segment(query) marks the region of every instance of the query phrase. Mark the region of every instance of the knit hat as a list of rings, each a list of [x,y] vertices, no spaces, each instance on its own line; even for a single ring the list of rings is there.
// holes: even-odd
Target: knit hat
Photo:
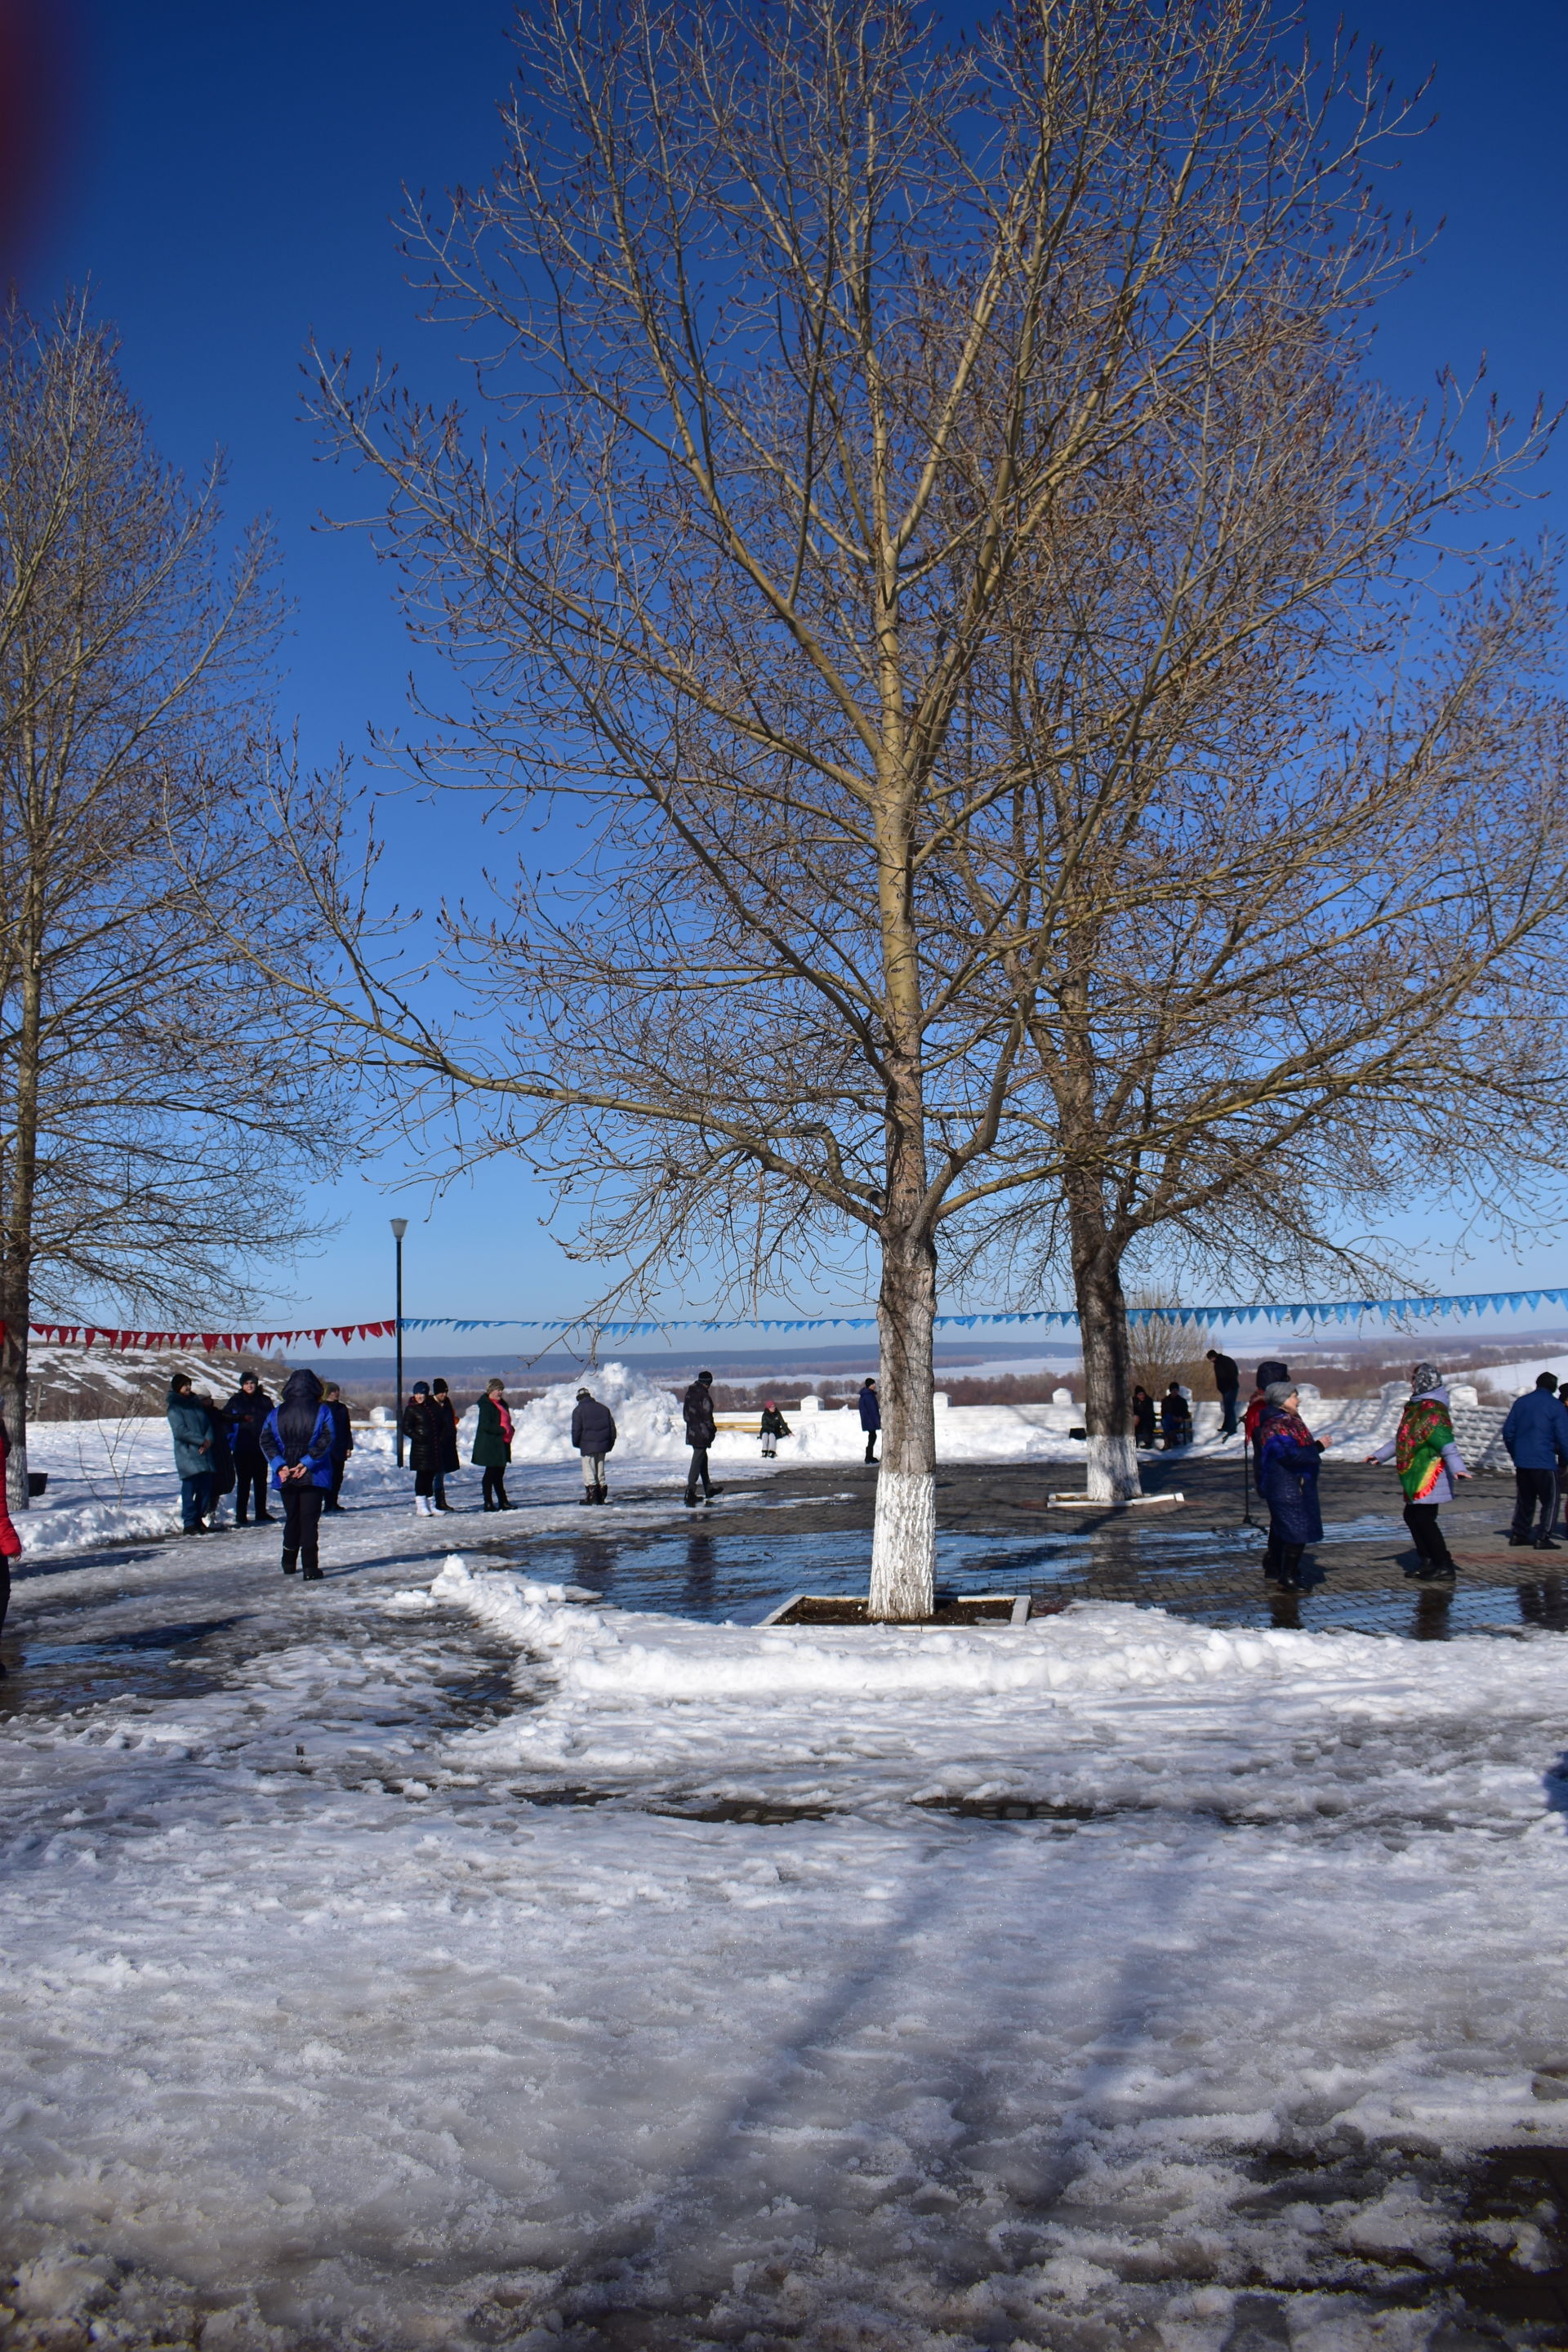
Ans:
[[[1265,1391],[1266,1401],[1270,1406],[1283,1407],[1291,1396],[1297,1392],[1297,1382],[1289,1379],[1271,1382]]]
[[[416,1381],[413,1385],[412,1393],[415,1397],[430,1394],[429,1384],[422,1380]]]
[[[591,1400],[591,1392],[586,1387],[579,1389],[576,1392],[577,1401]]]
[[[1440,1368],[1424,1361],[1415,1368],[1412,1377],[1411,1391],[1412,1396],[1419,1396],[1441,1385],[1442,1378]]]

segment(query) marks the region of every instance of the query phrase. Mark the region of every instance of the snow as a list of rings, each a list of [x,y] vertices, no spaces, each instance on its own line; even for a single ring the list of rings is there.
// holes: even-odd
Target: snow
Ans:
[[[1537,2082],[1568,2057],[1568,1713],[1559,1639],[1398,1641],[1210,1628],[1117,1605],[1079,1606],[1025,1627],[788,1631],[618,1612],[528,1565],[574,1511],[573,1467],[545,1450],[513,1482],[527,1505],[508,1521],[414,1521],[384,1454],[367,1447],[351,1469],[352,1515],[325,1528],[323,1585],[284,1583],[268,1529],[97,1557],[31,1557],[15,1603],[23,1647],[145,1642],[175,1622],[213,1629],[152,1675],[100,1678],[60,1712],[28,1705],[26,1671],[4,1685],[5,1963],[0,1977],[0,2182],[17,2271],[7,2343],[192,2344],[206,2352],[796,2343],[933,2352],[993,2346],[1221,2352],[1264,2295],[1297,2352],[1435,2351],[1459,2201],[1445,2161],[1541,2131]],[[102,1507],[137,1510],[170,1489],[166,1432],[153,1423]],[[42,1522],[80,1532],[98,1462],[85,1441]],[[683,1521],[676,1490],[624,1509]]]
[[[1560,1383],[1568,1379],[1568,1354],[1544,1354],[1538,1356],[1521,1356],[1509,1361],[1487,1366],[1467,1376],[1477,1383],[1489,1383],[1509,1396],[1522,1395],[1533,1387],[1537,1375],[1543,1370],[1552,1372]]]

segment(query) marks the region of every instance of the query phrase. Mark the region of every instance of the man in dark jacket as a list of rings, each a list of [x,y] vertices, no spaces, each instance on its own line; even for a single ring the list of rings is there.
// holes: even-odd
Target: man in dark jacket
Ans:
[[[571,1427],[571,1442],[580,1452],[584,1491],[582,1498],[584,1505],[602,1504],[606,1500],[605,1457],[615,1445],[617,1432],[613,1415],[607,1406],[595,1398],[587,1388],[578,1390]]]
[[[1235,1433],[1237,1424],[1237,1407],[1239,1386],[1239,1370],[1234,1360],[1213,1349],[1206,1351],[1207,1360],[1212,1366],[1222,1412],[1221,1437]]]
[[[349,1407],[342,1401],[340,1384],[326,1383],[322,1400],[332,1418],[334,1433],[331,1453],[332,1477],[323,1506],[324,1512],[342,1514],[341,1492],[346,1467],[346,1461],[354,1445]]]
[[[1555,1518],[1558,1467],[1568,1464],[1568,1414],[1556,1394],[1557,1381],[1549,1370],[1540,1373],[1533,1390],[1515,1401],[1503,1423],[1500,1438],[1515,1466],[1516,1503],[1509,1539],[1510,1545],[1555,1550],[1558,1547],[1551,1540]],[[1531,1532],[1537,1504],[1540,1509],[1540,1529]]]
[[[700,1481],[705,1507],[721,1490],[711,1483],[709,1469],[709,1451],[716,1433],[710,1391],[712,1381],[711,1371],[702,1370],[685,1393],[683,1402],[686,1439],[692,1451],[685,1495],[687,1507],[695,1507],[698,1500],[698,1486]]]
[[[256,1373],[244,1372],[237,1390],[225,1408],[230,1429],[236,1476],[236,1526],[247,1525],[251,1497],[254,1493],[256,1522],[266,1523],[271,1516],[266,1507],[268,1465],[260,1445],[260,1432],[272,1408],[272,1399],[259,1384]]]
[[[875,1465],[877,1439],[881,1426],[879,1402],[874,1378],[868,1377],[864,1381],[858,1399],[859,1421],[867,1440],[864,1460],[867,1465]]]
[[[222,1498],[235,1489],[237,1476],[226,1410],[205,1392],[197,1392],[195,1399],[206,1415],[212,1442],[206,1509],[209,1531],[218,1527]]]

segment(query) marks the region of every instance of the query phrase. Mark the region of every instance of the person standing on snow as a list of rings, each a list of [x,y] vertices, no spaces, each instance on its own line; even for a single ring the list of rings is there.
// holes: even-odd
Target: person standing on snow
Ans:
[[[760,1422],[763,1458],[776,1459],[776,1440],[793,1434],[773,1400],[767,1400]]]
[[[593,1396],[587,1388],[578,1390],[571,1426],[571,1442],[580,1452],[584,1491],[581,1501],[585,1505],[602,1505],[607,1498],[605,1458],[616,1441],[616,1426],[609,1408]]]
[[[209,1531],[217,1528],[222,1497],[236,1487],[236,1467],[230,1439],[230,1426],[226,1411],[209,1394],[198,1393],[195,1400],[206,1416],[212,1441],[207,1510]]]
[[[1510,1545],[1552,1550],[1559,1549],[1552,1539],[1556,1513],[1558,1468],[1568,1464],[1568,1415],[1556,1394],[1557,1382],[1551,1371],[1540,1373],[1533,1390],[1513,1402],[1501,1429],[1501,1440],[1515,1466],[1516,1501],[1509,1539]],[[1540,1528],[1531,1531],[1538,1504],[1540,1511]]]
[[[1264,1563],[1266,1576],[1289,1590],[1304,1590],[1320,1580],[1320,1571],[1301,1572],[1301,1555],[1306,1546],[1322,1539],[1322,1526],[1318,1489],[1321,1457],[1329,1441],[1315,1438],[1300,1414],[1297,1385],[1287,1378],[1268,1384],[1257,1435],[1256,1479],[1258,1490],[1268,1507],[1271,1520]]]
[[[10,1561],[19,1556],[23,1548],[10,1516],[6,1496],[6,1472],[10,1444],[4,1416],[0,1413],[0,1633],[3,1632],[10,1594]],[[5,1674],[4,1664],[0,1661],[0,1677]]]
[[[1405,1573],[1424,1581],[1453,1581],[1458,1571],[1437,1522],[1440,1505],[1454,1498],[1454,1481],[1470,1476],[1456,1444],[1447,1393],[1438,1367],[1420,1363],[1412,1373],[1412,1395],[1405,1405],[1396,1434],[1365,1460],[1372,1464],[1394,1459],[1406,1500],[1402,1513],[1418,1554],[1418,1567]]]
[[[514,1423],[504,1397],[504,1381],[493,1377],[478,1406],[478,1424],[471,1452],[471,1461],[483,1469],[482,1507],[485,1511],[508,1510],[513,1507],[505,1492],[504,1473],[510,1461]]]
[[[1206,1360],[1212,1366],[1222,1412],[1220,1437],[1226,1437],[1236,1433],[1240,1375],[1235,1360],[1212,1348],[1206,1351]]]
[[[336,1428],[317,1374],[302,1367],[289,1375],[280,1402],[268,1415],[259,1434],[262,1451],[272,1465],[272,1478],[284,1506],[281,1572],[293,1575],[300,1567],[304,1580],[321,1580],[318,1549],[320,1519],[332,1479],[331,1450]]]
[[[205,1516],[211,1492],[212,1435],[206,1413],[193,1393],[193,1382],[187,1374],[173,1374],[166,1404],[166,1414],[173,1436],[175,1467],[181,1480],[182,1532],[188,1535],[206,1533]]]
[[[455,1507],[446,1499],[445,1476],[457,1474],[460,1466],[458,1436],[458,1415],[446,1380],[437,1377],[433,1382],[431,1402],[437,1426],[439,1456],[434,1488],[434,1508],[449,1512]]]
[[[271,1516],[266,1507],[268,1464],[259,1444],[259,1433],[272,1408],[272,1401],[253,1371],[243,1372],[237,1390],[225,1407],[230,1428],[236,1475],[236,1527],[247,1525],[253,1494],[257,1524],[267,1523]]]
[[[864,1460],[867,1465],[875,1465],[877,1460],[876,1446],[881,1423],[879,1405],[875,1379],[868,1376],[864,1381],[858,1400],[860,1423],[867,1439]]]
[[[712,1374],[703,1370],[686,1391],[682,1401],[685,1433],[691,1454],[684,1498],[687,1507],[696,1507],[700,1481],[705,1508],[716,1495],[722,1491],[710,1481],[708,1453],[717,1435],[711,1397]]]
[[[440,1425],[432,1400],[429,1383],[422,1380],[416,1381],[403,1414],[402,1433],[408,1448],[408,1464],[415,1475],[415,1514],[425,1516],[435,1515],[434,1491],[440,1461]]]
[[[342,1402],[338,1383],[326,1383],[322,1398],[332,1417],[334,1433],[331,1454],[332,1477],[322,1509],[327,1513],[341,1514],[342,1509],[340,1498],[346,1468],[346,1461],[354,1445],[349,1407]]]

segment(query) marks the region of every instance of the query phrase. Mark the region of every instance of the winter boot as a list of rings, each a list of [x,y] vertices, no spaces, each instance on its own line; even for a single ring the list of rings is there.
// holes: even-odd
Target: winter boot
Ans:
[[[585,1507],[591,1506],[596,1502],[598,1498],[597,1489],[593,1487],[585,1487],[581,1497],[581,1506]]]
[[[594,1499],[596,1504],[603,1505],[607,1501],[607,1488],[600,1485],[594,1490]]]
[[[441,1511],[452,1511],[455,1507],[443,1496],[436,1499],[435,1508]]]
[[[1279,1581],[1288,1589],[1300,1587],[1300,1569],[1304,1545],[1279,1545]]]
[[[282,1572],[286,1575],[292,1575],[297,1572],[298,1561],[298,1555],[284,1554],[282,1561]]]
[[[323,1573],[318,1566],[307,1568],[302,1571],[302,1580],[322,1580]]]

